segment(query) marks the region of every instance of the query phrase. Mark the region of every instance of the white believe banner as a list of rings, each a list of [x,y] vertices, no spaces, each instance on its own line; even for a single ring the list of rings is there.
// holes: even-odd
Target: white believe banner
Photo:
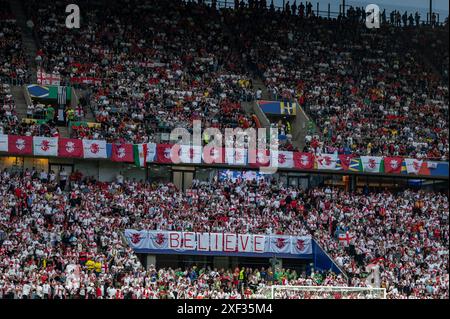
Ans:
[[[147,231],[141,231],[126,229],[125,236],[129,245],[136,250],[169,250],[185,252],[187,251],[227,253],[257,253],[261,254],[266,253],[299,255],[312,253],[312,241],[310,236],[264,235],[237,234],[231,233],[199,233],[193,232],[159,231],[155,230]]]

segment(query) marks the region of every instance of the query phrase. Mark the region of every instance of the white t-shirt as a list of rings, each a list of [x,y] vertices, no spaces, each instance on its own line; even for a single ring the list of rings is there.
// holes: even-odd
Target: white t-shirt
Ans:
[[[23,285],[22,291],[22,295],[24,296],[28,296],[31,290],[31,285],[30,285],[27,283]]]
[[[60,180],[64,181],[67,180],[68,174],[66,171],[62,171],[58,174],[60,175]]]

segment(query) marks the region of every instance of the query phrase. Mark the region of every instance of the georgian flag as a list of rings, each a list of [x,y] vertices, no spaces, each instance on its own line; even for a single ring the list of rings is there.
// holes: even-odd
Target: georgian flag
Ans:
[[[423,160],[420,160],[407,158],[406,160],[405,158],[406,169],[408,174],[413,174],[418,175],[421,168],[422,168]]]
[[[34,136],[33,139],[33,143],[34,155],[39,156],[58,156],[58,138],[54,137],[48,137]]]
[[[384,159],[384,163],[385,173],[391,173],[400,174],[401,172],[401,170],[403,159],[402,157],[385,157]]]
[[[33,153],[33,138],[30,136],[21,136],[9,135],[8,138],[8,152],[13,154],[28,155],[32,155]]]
[[[361,156],[361,161],[364,173],[365,172],[373,172],[377,173],[382,172],[382,163],[383,157],[377,156]]]
[[[84,158],[88,158],[97,159],[107,158],[107,152],[106,141],[102,140],[90,140],[84,139],[82,140],[83,146]]]
[[[271,153],[272,157],[271,162],[273,163],[277,163],[277,167],[282,168],[293,168],[294,166],[293,152],[287,151],[274,151]]]
[[[346,247],[350,245],[353,241],[353,236],[347,231],[344,233],[340,233],[338,236],[339,242],[343,244]]]
[[[340,169],[337,165],[339,159],[337,154],[322,154],[316,157],[317,169],[330,170],[336,170]]]
[[[0,152],[8,152],[8,135],[6,135],[0,134]]]

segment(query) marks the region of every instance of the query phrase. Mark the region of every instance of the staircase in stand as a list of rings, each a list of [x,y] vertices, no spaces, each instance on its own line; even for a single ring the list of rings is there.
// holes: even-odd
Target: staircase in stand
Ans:
[[[27,108],[28,108],[23,92],[23,87],[21,86],[12,86],[11,89],[11,93],[13,96],[16,108],[16,113],[19,120],[20,121],[27,116]]]
[[[18,27],[21,29],[23,48],[25,54],[25,58],[29,69],[31,73],[31,79],[32,83],[36,83],[37,79],[36,74],[37,70],[35,58],[36,56],[37,48],[32,31],[27,25],[27,19],[24,12],[23,8],[22,1],[18,0],[9,0],[10,7],[16,18]]]
[[[264,100],[270,100],[270,96],[266,86],[265,85],[261,79],[257,78],[253,78],[252,81],[255,92],[259,89],[262,91],[261,99]]]

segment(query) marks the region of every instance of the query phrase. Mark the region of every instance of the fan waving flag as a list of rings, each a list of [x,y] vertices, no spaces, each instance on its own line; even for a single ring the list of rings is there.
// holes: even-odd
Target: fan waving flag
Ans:
[[[133,145],[133,149],[134,159],[135,165],[139,167],[144,167],[146,166],[148,150],[148,145],[146,144],[139,144],[137,145]]]
[[[382,163],[383,157],[377,156],[361,156],[361,160],[364,173],[365,172],[371,172],[376,173],[383,172],[383,168]]]
[[[131,163],[134,162],[133,151],[133,145],[131,144],[117,144],[113,143],[112,145],[111,160],[117,162],[127,162]]]
[[[59,137],[58,146],[58,156],[62,157],[75,158],[79,158],[83,157],[83,146],[82,141],[78,139],[60,138]]]
[[[304,169],[313,169],[314,167],[314,156],[312,153],[294,152],[293,155],[294,166],[295,168]]]
[[[33,143],[34,155],[39,156],[58,156],[58,138],[54,137],[46,137],[36,136],[34,137],[33,138]]]
[[[107,158],[107,152],[106,141],[102,140],[91,140],[83,139],[82,142],[83,144],[83,148],[84,158],[88,158],[97,159]]]
[[[337,166],[338,160],[338,155],[336,154],[322,154],[316,157],[317,169],[336,170],[341,169]]]
[[[403,159],[402,157],[385,157],[384,160],[384,168],[386,173],[400,174],[401,172],[402,163]]]
[[[21,136],[9,135],[8,138],[8,152],[13,154],[28,155],[32,155],[33,153],[33,138],[30,136]]]

